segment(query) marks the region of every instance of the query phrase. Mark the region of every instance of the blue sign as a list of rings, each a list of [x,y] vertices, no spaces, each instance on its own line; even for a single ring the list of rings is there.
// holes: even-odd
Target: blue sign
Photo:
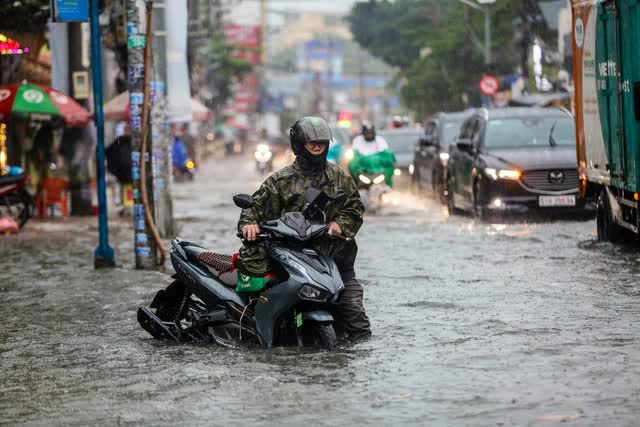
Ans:
[[[58,22],[85,22],[89,20],[89,0],[53,0],[53,21]]]

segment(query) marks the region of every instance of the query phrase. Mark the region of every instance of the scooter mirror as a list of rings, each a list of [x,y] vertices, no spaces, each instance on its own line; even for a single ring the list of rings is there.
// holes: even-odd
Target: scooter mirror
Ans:
[[[255,204],[255,202],[251,195],[245,194],[238,194],[233,197],[234,204],[238,207],[244,209],[252,208]]]
[[[307,203],[311,203],[316,202],[316,201],[322,193],[322,191],[317,189],[313,187],[308,187],[305,191],[305,202]]]

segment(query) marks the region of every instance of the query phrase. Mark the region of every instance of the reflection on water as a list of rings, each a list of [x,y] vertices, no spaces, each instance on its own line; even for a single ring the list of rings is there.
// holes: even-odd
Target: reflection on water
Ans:
[[[395,191],[395,203],[366,218],[359,240],[358,273],[366,289],[366,304],[375,334],[370,340],[340,346],[334,354],[294,348],[261,349],[223,348],[200,344],[183,345],[154,341],[136,324],[135,309],[148,302],[159,287],[169,281],[167,273],[134,271],[130,225],[126,221],[111,223],[119,269],[95,272],[90,262],[97,235],[93,220],[30,224],[20,236],[0,239],[4,279],[0,285],[3,302],[0,306],[0,419],[1,424],[98,424],[137,423],[165,425],[182,424],[313,424],[534,425],[575,421],[589,425],[631,425],[636,422],[640,345],[637,323],[639,256],[628,249],[595,242],[594,222],[569,221],[482,223],[466,217],[449,217],[438,203]],[[240,172],[252,176],[252,164],[224,160],[191,183],[176,185],[176,215],[180,220],[181,236],[222,251],[236,251],[239,245],[234,231],[239,212],[230,202],[232,194],[255,191],[257,176],[242,184],[224,178]]]

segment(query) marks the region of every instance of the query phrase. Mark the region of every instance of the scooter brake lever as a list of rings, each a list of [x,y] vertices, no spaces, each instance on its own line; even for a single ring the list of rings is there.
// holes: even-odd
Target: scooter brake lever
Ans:
[[[332,238],[334,238],[340,240],[346,241],[350,241],[353,239],[346,237],[345,237],[341,235],[332,235],[327,233],[328,236]]]

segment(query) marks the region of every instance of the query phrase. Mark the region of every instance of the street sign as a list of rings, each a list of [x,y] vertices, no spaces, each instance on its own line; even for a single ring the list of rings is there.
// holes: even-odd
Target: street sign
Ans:
[[[89,20],[89,7],[88,0],[52,0],[52,21],[57,22],[85,22]]]
[[[133,35],[128,37],[128,45],[130,48],[137,49],[144,49],[146,45],[146,37],[143,35]]]
[[[488,75],[487,76],[483,76],[479,83],[479,88],[481,93],[486,96],[491,96],[497,93],[499,88],[499,82],[496,77]]]

